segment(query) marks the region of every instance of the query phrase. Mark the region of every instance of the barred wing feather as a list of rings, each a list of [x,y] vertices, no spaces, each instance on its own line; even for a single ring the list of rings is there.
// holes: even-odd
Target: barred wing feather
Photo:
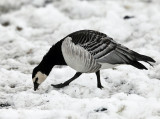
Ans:
[[[86,50],[91,54],[98,63],[103,63],[118,64],[122,64],[129,63],[129,59],[125,56],[127,54],[122,51],[121,45],[117,43],[111,38],[104,34],[98,33],[100,32],[90,31],[80,32],[77,34],[71,34],[70,36],[72,39],[72,41],[75,45],[83,47]],[[84,35],[86,37],[80,37]],[[126,49],[128,50],[127,47]]]

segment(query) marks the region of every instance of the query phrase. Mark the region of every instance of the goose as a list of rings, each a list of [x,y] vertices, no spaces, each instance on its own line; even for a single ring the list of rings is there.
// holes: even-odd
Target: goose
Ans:
[[[143,55],[131,50],[115,41],[110,37],[105,34],[98,31],[90,30],[81,30],[72,33],[68,35],[62,39],[52,46],[43,58],[39,65],[34,68],[32,74],[32,78],[35,92],[37,90],[39,86],[47,77],[50,73],[52,69],[55,65],[67,65],[76,70],[76,72],[74,76],[68,80],[63,83],[57,84],[53,84],[51,85],[55,88],[60,88],[64,87],[68,85],[74,80],[79,77],[82,73],[95,73],[97,78],[97,87],[101,89],[103,88],[103,87],[100,80],[100,70],[102,69],[113,68],[119,65],[124,64],[131,65],[139,69],[147,69],[144,65],[139,62],[139,61],[143,61],[148,63],[151,65],[150,61],[151,62],[155,62],[155,60],[148,56]]]

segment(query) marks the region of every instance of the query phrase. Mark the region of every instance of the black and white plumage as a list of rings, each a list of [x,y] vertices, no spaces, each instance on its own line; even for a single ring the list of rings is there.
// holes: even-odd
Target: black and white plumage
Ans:
[[[139,69],[147,69],[144,65],[137,61],[143,61],[148,63],[151,62],[156,62],[151,58],[149,57],[135,52],[120,44],[119,44],[105,34],[97,31],[89,30],[82,30],[70,34],[61,40],[51,47],[47,54],[43,57],[43,59],[39,65],[33,70],[32,79],[33,77],[34,86],[34,90],[36,90],[40,84],[44,81],[49,74],[53,67],[53,66],[58,65],[67,65],[76,70],[77,72],[72,78],[65,82],[61,84],[53,85],[54,87],[59,88],[69,85],[70,82],[74,80],[78,77],[83,73],[91,73],[95,72],[97,77],[97,85],[99,88],[103,88],[102,87],[100,80],[100,72],[99,70],[108,68],[112,68],[118,65],[122,64],[126,64],[131,65]]]

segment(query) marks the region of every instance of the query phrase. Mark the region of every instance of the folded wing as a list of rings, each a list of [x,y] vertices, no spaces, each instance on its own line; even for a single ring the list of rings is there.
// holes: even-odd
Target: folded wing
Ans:
[[[155,62],[153,59],[147,56],[139,54],[135,52],[120,44],[116,43],[113,39],[102,33],[97,32],[93,31],[87,31],[83,32],[77,34],[76,33],[69,36],[72,38],[72,42],[77,46],[81,46],[82,47],[91,54],[94,59],[99,63],[106,63],[115,65],[118,64],[129,64],[137,68],[142,69],[147,69],[144,65],[138,62],[139,61],[144,61],[148,63],[151,62]]]

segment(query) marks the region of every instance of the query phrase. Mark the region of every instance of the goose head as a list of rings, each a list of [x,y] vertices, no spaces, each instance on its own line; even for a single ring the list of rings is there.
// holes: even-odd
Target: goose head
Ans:
[[[34,87],[34,91],[36,91],[41,83],[44,82],[47,77],[47,75],[43,73],[43,72],[38,69],[38,67],[37,67],[33,69],[32,78],[33,83]]]

